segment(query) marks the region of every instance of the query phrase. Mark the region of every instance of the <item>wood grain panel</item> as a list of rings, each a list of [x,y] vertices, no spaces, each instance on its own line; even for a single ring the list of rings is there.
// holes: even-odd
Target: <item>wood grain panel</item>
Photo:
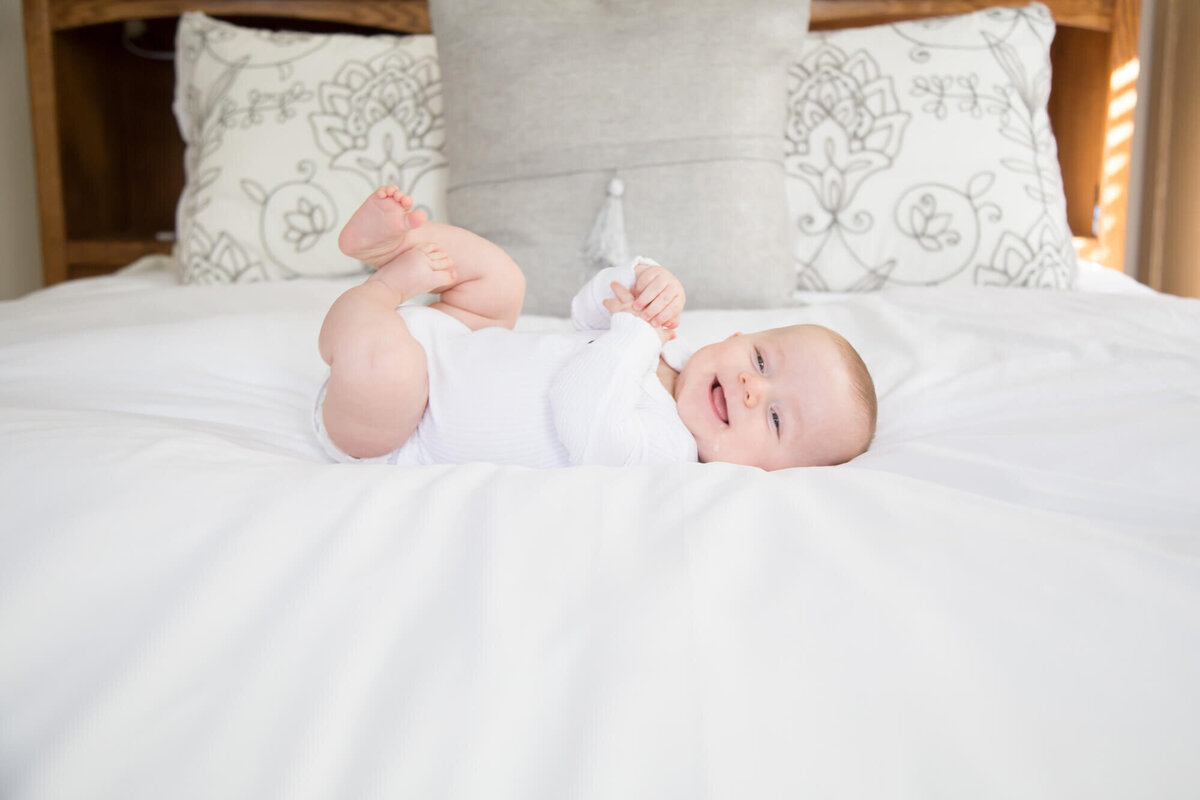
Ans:
[[[814,29],[868,25],[933,16],[968,13],[986,8],[1005,5],[1010,6],[1027,5],[1027,0],[813,0],[811,8],[811,25]],[[1118,0],[1040,0],[1051,9],[1058,24],[1103,31],[1111,31],[1114,6]]]
[[[51,0],[50,18],[54,29],[58,30],[130,19],[176,17],[187,10],[202,10],[211,15],[281,17],[327,21],[400,32],[425,33],[431,31],[426,0],[114,0]]]
[[[66,248],[68,261],[72,264],[71,272],[75,274],[80,266],[85,265],[97,270],[111,270],[124,266],[145,255],[170,253],[174,244],[169,241],[160,241],[137,238],[102,238],[74,240],[68,243]]]
[[[59,69],[56,76],[57,113],[61,131],[70,133],[58,140],[62,164],[63,196],[68,240],[125,228],[121,204],[121,169],[126,153],[121,136],[123,124],[112,98],[128,76],[122,74],[122,62],[112,58],[114,48],[119,52],[115,30],[93,28],[72,32],[68,35],[56,34],[54,39]]]
[[[1117,0],[1114,12],[1107,74],[1109,78],[1105,135],[1100,171],[1098,251],[1094,259],[1118,271],[1124,271],[1128,218],[1130,169],[1137,98],[1137,80],[1141,67],[1138,56],[1141,10],[1141,0]]]
[[[1095,238],[1098,232],[1094,230],[1095,210],[1100,192],[1100,171],[1104,146],[1109,85],[1108,74],[1110,35],[1101,32],[1072,28],[1059,28],[1051,47],[1052,62],[1059,65],[1070,64],[1071,69],[1054,69],[1048,108],[1058,145],[1058,157],[1062,171],[1070,229],[1075,236]]]
[[[44,283],[48,285],[65,279],[67,275],[64,247],[65,237],[65,215],[63,205],[61,164],[57,150],[59,135],[55,85],[55,56],[48,7],[39,0],[24,0],[23,11],[35,153]]]
[[[1138,278],[1154,289],[1200,299],[1200,262],[1195,255],[1200,248],[1200,154],[1196,144],[1200,139],[1200,50],[1195,44],[1200,36],[1200,5],[1191,0],[1157,0],[1154,30],[1154,63],[1146,66],[1151,70],[1151,85],[1141,232],[1139,249]]]
[[[422,0],[195,0],[53,0],[51,16],[53,28],[60,29],[134,18],[174,17],[187,10],[199,9],[215,15],[287,16],[306,19],[324,20],[404,32],[428,32],[430,28],[426,3]],[[843,0],[813,0],[811,16],[813,27],[862,25],[940,15],[965,13],[999,5],[1024,5],[1028,0]],[[1098,30],[1110,30],[1115,0],[1044,0],[1061,24]]]

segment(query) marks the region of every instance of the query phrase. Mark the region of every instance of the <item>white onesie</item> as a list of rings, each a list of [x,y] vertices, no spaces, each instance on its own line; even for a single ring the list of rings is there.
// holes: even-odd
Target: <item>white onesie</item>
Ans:
[[[415,432],[398,450],[376,459],[355,459],[342,452],[329,438],[322,419],[323,386],[314,409],[314,424],[319,441],[334,460],[414,465],[476,461],[544,468],[586,464],[625,465],[697,461],[696,443],[677,414],[675,403],[656,375],[660,352],[676,370],[690,354],[679,340],[670,341],[666,354],[653,327],[631,313],[609,315],[602,301],[613,296],[609,284],[614,281],[632,288],[636,263],[654,263],[641,257],[625,267],[602,269],[571,302],[575,333],[527,333],[493,326],[472,332],[462,322],[440,311],[417,305],[403,305],[397,310],[425,351],[429,380],[429,402]]]

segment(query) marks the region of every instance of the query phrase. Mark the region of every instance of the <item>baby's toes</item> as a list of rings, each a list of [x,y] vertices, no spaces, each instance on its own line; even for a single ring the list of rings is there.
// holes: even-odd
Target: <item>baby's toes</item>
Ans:
[[[395,191],[391,196],[394,201],[406,212],[411,211],[414,205],[414,202],[412,198],[395,187],[391,187],[395,189]]]
[[[428,259],[432,268],[436,270],[447,270],[453,268],[453,261],[436,243],[422,243],[420,246]]]
[[[412,210],[412,201],[409,197],[407,206],[400,205],[407,215],[405,219],[407,225],[409,229],[417,228],[425,223],[428,219],[426,212],[420,209]]]

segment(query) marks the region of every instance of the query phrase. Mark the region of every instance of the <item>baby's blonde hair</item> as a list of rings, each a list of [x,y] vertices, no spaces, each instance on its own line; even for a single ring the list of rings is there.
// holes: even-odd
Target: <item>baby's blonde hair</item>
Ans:
[[[844,337],[830,330],[834,341],[848,369],[851,383],[851,387],[859,404],[860,415],[865,428],[864,433],[853,452],[844,459],[843,464],[867,451],[875,435],[877,422],[878,404],[876,391],[873,379],[865,363],[856,349]]]

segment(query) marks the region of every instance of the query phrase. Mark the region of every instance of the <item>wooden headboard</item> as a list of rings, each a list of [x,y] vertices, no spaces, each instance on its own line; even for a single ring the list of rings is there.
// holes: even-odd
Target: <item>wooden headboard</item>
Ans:
[[[177,16],[188,9],[281,27],[315,30],[351,29],[419,33],[431,31],[426,0],[23,0],[36,152],[44,275],[45,283],[112,271],[147,253],[170,252],[176,202],[183,185],[183,149],[171,111],[174,76],[173,64],[133,55],[123,43],[126,21],[137,21],[140,39],[170,50]],[[1119,270],[1123,265],[1130,156],[1136,95],[1138,26],[1141,0],[1046,0],[1059,26],[1051,52],[1054,68],[1050,113],[1058,144],[1068,204],[1068,215],[1080,254]],[[1023,3],[1009,0],[812,0],[811,27],[817,29],[867,25]]]

